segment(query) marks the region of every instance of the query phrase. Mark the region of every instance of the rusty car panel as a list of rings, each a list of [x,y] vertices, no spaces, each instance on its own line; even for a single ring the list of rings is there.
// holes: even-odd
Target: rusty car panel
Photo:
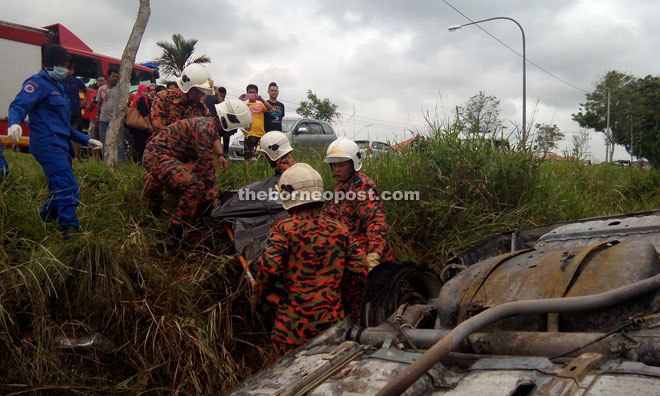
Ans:
[[[238,386],[231,394],[237,396],[251,395],[386,396],[397,394],[451,396],[617,396],[660,395],[660,210],[542,226],[506,233],[471,249],[452,261],[452,274],[442,277],[437,290],[431,283],[425,285],[424,302],[409,301],[393,307],[369,306],[379,315],[371,315],[368,327],[355,326],[347,318]],[[520,307],[554,301],[550,311],[510,312],[479,324],[460,338],[452,338],[456,330],[509,306]],[[403,386],[398,381],[432,353],[442,350],[442,354]],[[590,301],[576,310],[564,310],[563,305],[578,301]],[[435,348],[446,339],[452,341],[453,348]],[[413,283],[399,282],[397,286],[410,288]]]

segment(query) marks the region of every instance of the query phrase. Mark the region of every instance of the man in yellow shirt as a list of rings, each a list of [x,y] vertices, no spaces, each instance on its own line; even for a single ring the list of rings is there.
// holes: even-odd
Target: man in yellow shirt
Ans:
[[[272,106],[258,94],[258,87],[254,84],[249,84],[246,88],[246,94],[243,94],[238,98],[244,101],[247,100],[247,105],[252,114],[252,124],[247,137],[244,142],[244,160],[249,161],[255,154],[255,150],[261,137],[265,134],[264,123],[264,114],[272,112]]]

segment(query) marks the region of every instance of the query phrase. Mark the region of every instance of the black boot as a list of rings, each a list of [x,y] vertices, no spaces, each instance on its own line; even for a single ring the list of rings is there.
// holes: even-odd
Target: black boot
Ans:
[[[64,239],[68,239],[72,236],[78,233],[79,233],[79,227],[75,226],[61,226]]]
[[[42,218],[45,222],[52,222],[58,219],[57,211],[53,208],[49,208],[49,209],[44,212]]]

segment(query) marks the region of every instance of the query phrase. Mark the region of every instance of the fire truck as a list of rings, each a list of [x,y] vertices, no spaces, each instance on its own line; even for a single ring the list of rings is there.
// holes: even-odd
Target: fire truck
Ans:
[[[93,84],[97,76],[102,74],[106,75],[113,70],[119,71],[121,60],[96,53],[78,37],[64,26],[58,23],[40,28],[26,26],[0,20],[0,52],[8,58],[2,64],[2,71],[0,75],[0,140],[3,145],[13,145],[6,135],[8,119],[8,109],[11,102],[20,90],[23,83],[29,76],[38,72],[42,68],[41,45],[47,42],[59,44],[68,50],[75,65],[75,74],[89,86]],[[158,71],[153,68],[135,64],[132,71],[131,80],[132,91],[141,83],[154,83],[158,77]],[[29,143],[29,130],[25,121],[22,125],[23,135],[17,144],[20,147],[27,147]]]

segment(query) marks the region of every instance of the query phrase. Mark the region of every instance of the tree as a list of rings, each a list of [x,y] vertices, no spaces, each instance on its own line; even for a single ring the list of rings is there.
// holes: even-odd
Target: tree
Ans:
[[[502,123],[499,117],[500,113],[500,100],[493,96],[487,96],[483,91],[479,91],[479,93],[469,98],[465,105],[457,107],[457,114],[458,118],[463,125],[466,132],[472,134],[483,132],[491,132],[495,133],[501,127]]]
[[[582,160],[587,156],[589,145],[590,137],[587,130],[583,130],[576,134],[572,136],[572,143],[568,152],[567,153],[568,155],[576,158]]]
[[[307,90],[307,101],[302,101],[296,111],[299,115],[323,121],[331,122],[340,116],[340,114],[337,110],[337,105],[333,103],[327,98],[320,100],[311,90]]]
[[[586,94],[587,102],[581,105],[580,113],[573,114],[573,119],[583,126],[605,133],[608,144],[608,161],[612,158],[614,144],[623,144],[629,152],[639,158],[645,158],[655,167],[660,167],[660,77],[648,76],[640,78],[615,71],[610,71],[597,83],[594,92]],[[610,120],[611,134],[606,133],[607,113],[607,99],[608,91],[610,96]]]
[[[150,4],[149,0],[139,0],[139,7],[137,17],[126,46],[122,55],[119,73],[118,98],[128,98],[130,85],[131,76],[136,55],[150,15]],[[116,168],[118,160],[118,154],[119,132],[123,125],[126,114],[126,100],[117,100],[113,115],[108,127],[106,134],[106,147],[104,147],[104,163],[111,168]]]
[[[631,155],[635,155],[639,158],[644,157],[655,167],[660,167],[660,77],[648,76],[637,80],[631,89],[630,110],[627,118],[622,123],[622,127],[615,136],[616,142],[623,145]]]
[[[172,75],[178,77],[185,67],[193,63],[208,63],[211,61],[209,57],[205,55],[194,57],[193,56],[198,39],[185,39],[182,35],[177,33],[172,35],[172,42],[159,41],[155,44],[162,48],[162,53],[160,57],[153,62],[161,68],[161,73]]]
[[[586,94],[587,102],[580,104],[580,111],[572,116],[573,120],[579,123],[581,127],[593,129],[604,134],[608,149],[606,160],[611,161],[617,136],[628,126],[632,107],[632,91],[636,80],[634,76],[616,71],[608,71],[595,85],[595,91]],[[609,94],[609,121],[610,131],[607,130],[608,114],[608,92]]]
[[[538,123],[535,125],[536,131],[536,145],[535,149],[540,150],[543,154],[543,158],[553,149],[558,147],[557,143],[564,138],[564,135],[554,123],[553,125],[547,124],[542,124]]]

